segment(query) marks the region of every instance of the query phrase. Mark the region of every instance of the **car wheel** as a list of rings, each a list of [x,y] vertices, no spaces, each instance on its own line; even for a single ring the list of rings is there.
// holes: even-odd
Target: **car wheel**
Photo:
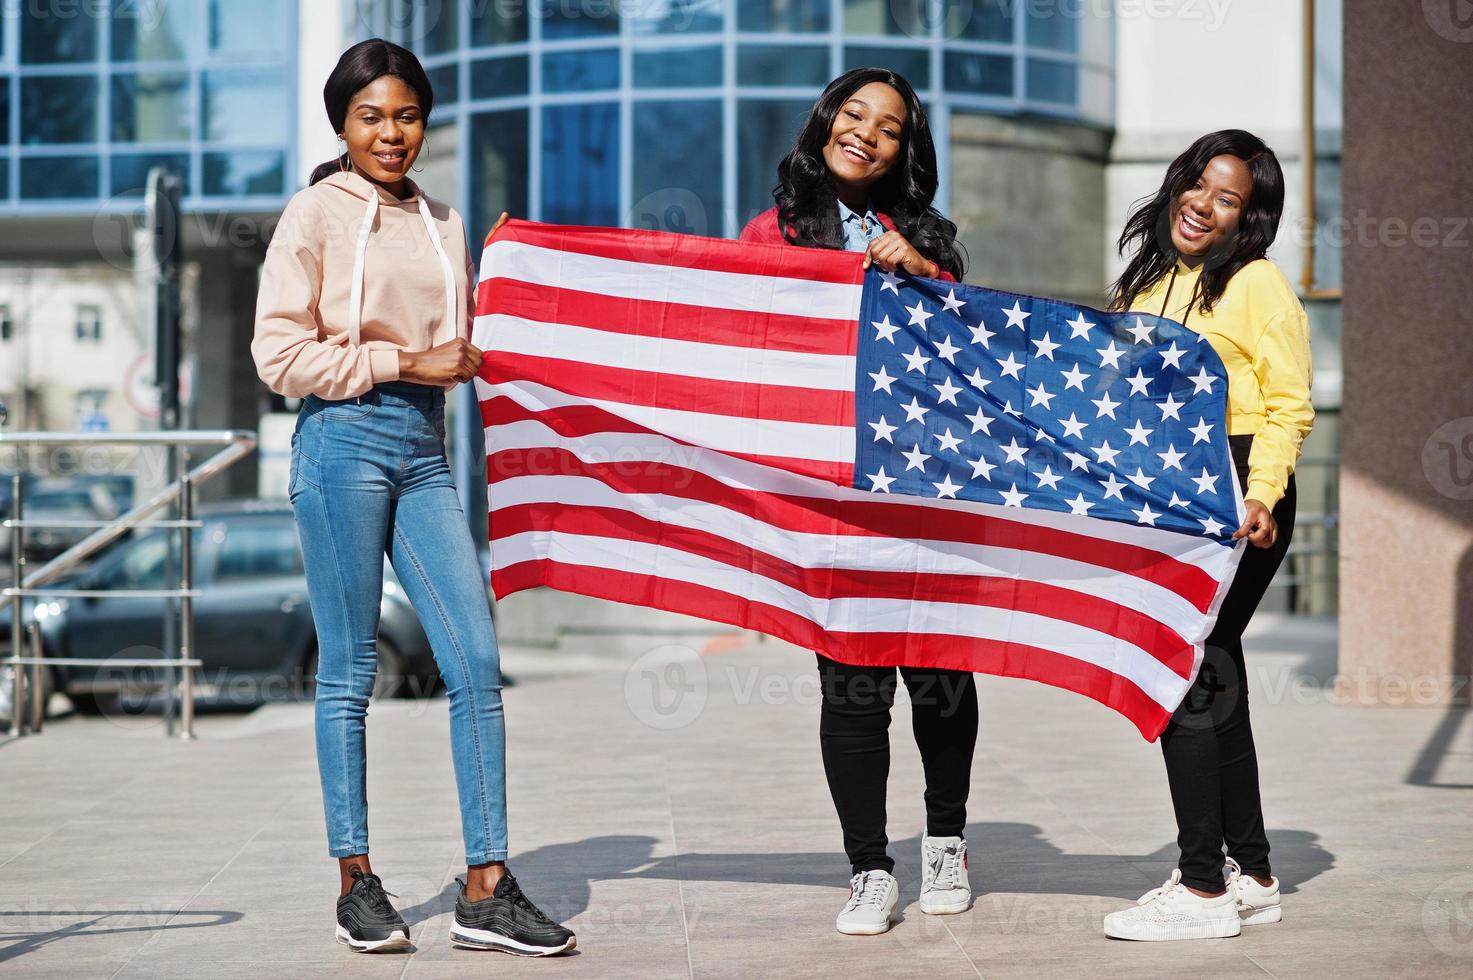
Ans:
[[[103,714],[112,702],[114,695],[88,692],[84,693],[80,692],[75,694],[68,694],[68,698],[71,702],[74,710],[77,714],[85,716],[97,716]]]
[[[377,642],[377,656],[378,662],[372,698],[412,696],[414,685],[410,684],[405,674],[403,657],[393,643],[381,635]],[[299,698],[308,699],[315,697],[318,652],[315,642],[303,659],[303,667],[299,676],[294,679],[293,687]]]

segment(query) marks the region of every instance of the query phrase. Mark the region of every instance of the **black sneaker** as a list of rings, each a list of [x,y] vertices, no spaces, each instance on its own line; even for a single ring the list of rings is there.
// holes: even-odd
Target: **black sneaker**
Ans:
[[[515,878],[508,872],[498,882],[491,897],[475,902],[467,901],[465,879],[458,879],[460,886],[450,936],[453,945],[470,948],[498,950],[524,956],[547,956],[573,949],[577,939],[572,931],[552,921],[523,894]]]
[[[410,948],[409,932],[406,923],[392,905],[377,875],[364,873],[355,869],[353,873],[354,882],[348,894],[337,900],[337,917],[336,940],[359,952],[386,952],[406,950]]]

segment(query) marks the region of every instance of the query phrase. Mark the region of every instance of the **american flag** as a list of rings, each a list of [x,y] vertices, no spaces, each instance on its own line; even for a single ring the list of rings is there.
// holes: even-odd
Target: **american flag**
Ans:
[[[851,663],[935,666],[1028,678],[1081,693],[1124,713],[1149,740],[1159,735],[1190,684],[1243,547],[1230,541],[1243,507],[1225,432],[1226,374],[1209,344],[1170,320],[865,269],[858,253],[744,243],[639,230],[560,226],[513,220],[488,239],[481,264],[473,342],[486,353],[477,381],[488,460],[492,588],[498,597],[540,586],[693,615],[762,631]]]

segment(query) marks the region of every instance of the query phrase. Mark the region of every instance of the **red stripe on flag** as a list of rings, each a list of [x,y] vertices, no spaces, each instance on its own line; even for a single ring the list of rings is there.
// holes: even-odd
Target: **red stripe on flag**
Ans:
[[[480,401],[483,427],[513,421],[532,419],[542,421],[561,434],[570,437],[600,433],[632,433],[658,436],[675,446],[683,445],[667,435],[618,416],[594,405],[574,406],[531,413],[508,397],[499,396]],[[729,452],[724,455],[846,487],[853,485],[853,464]],[[486,368],[484,360],[480,376],[486,380]],[[512,406],[515,414],[511,414],[500,402]]]
[[[1192,646],[1174,631],[1142,613],[1083,592],[1051,584],[972,574],[913,572],[804,567],[714,533],[651,520],[625,510],[546,503],[516,505],[492,512],[491,540],[529,531],[550,531],[644,542],[697,555],[774,581],[820,600],[870,597],[974,605],[1016,610],[1070,623],[1116,637],[1141,648],[1185,680],[1189,678],[1195,656]],[[590,574],[602,574],[602,569],[590,569]]]
[[[800,280],[857,285],[863,282],[862,253],[837,250],[802,248],[636,229],[619,229],[591,226],[550,225],[513,218],[487,240],[487,246],[503,241],[514,241],[559,251],[653,265]]]
[[[529,588],[542,586],[609,600],[651,607],[752,629],[825,653],[843,662],[877,666],[907,665],[981,672],[1034,680],[1085,695],[1127,716],[1147,740],[1154,740],[1164,729],[1171,715],[1129,680],[1106,669],[1049,650],[1020,643],[951,636],[939,641],[936,635],[893,633],[828,633],[807,619],[778,607],[691,583],[538,559],[495,570],[490,579],[498,599]]]
[[[591,364],[576,360],[495,351],[486,353],[479,377],[492,384],[529,380],[577,398],[731,417],[852,427],[856,414],[854,392],[694,378],[673,371],[669,373]]]
[[[635,299],[531,283],[522,280],[494,277],[477,283],[477,316],[506,315],[541,323],[562,324],[617,333],[691,341],[723,346],[746,347],[780,351],[853,356],[858,348],[855,321],[755,311],[741,311],[658,300]]]

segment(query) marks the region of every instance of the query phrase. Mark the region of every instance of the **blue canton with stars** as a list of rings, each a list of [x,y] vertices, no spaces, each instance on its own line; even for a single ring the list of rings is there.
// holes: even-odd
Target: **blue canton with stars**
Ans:
[[[876,492],[965,499],[1016,507],[1051,510],[1189,533],[1229,543],[1239,523],[1238,496],[1226,429],[1226,373],[1216,352],[1200,336],[1172,320],[1146,314],[1108,313],[1058,301],[870,269],[865,278],[860,314],[856,385],[858,418],[855,487]]]

